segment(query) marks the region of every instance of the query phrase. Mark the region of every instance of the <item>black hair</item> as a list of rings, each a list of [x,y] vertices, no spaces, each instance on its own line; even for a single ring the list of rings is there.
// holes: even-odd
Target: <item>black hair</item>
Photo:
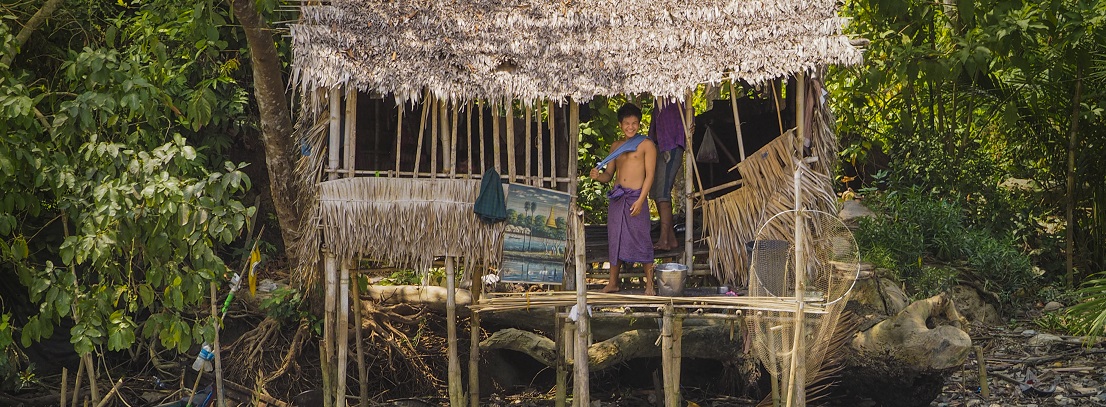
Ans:
[[[640,122],[642,118],[642,110],[637,106],[631,103],[626,103],[619,108],[617,112],[617,118],[620,123],[624,118],[632,116],[638,118]]]

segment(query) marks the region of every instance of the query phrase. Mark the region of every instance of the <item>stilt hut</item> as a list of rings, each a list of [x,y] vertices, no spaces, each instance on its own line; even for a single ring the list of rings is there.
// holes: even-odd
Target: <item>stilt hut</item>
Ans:
[[[742,153],[735,168],[741,181],[702,186],[694,165],[684,165],[685,207],[701,209],[712,272],[720,281],[742,284],[748,260],[743,247],[769,215],[790,206],[792,157],[815,157],[819,184],[804,186],[822,193],[811,195],[819,208],[832,204],[828,162],[836,147],[818,78],[827,65],[859,63],[862,53],[844,36],[834,0],[709,0],[597,1],[485,0],[466,2],[427,0],[336,0],[303,3],[300,20],[290,25],[293,57],[292,76],[301,107],[297,135],[305,156],[300,167],[303,179],[314,193],[304,204],[312,215],[299,245],[300,283],[325,287],[324,361],[336,374],[328,387],[328,404],[344,406],[349,273],[358,258],[424,271],[439,260],[448,273],[450,337],[454,337],[454,272],[478,273],[501,260],[504,225],[484,223],[472,213],[482,176],[492,168],[507,182],[576,193],[580,106],[597,96],[642,95],[685,101],[700,86],[738,85],[733,89],[759,89],[769,95],[778,122],[766,146],[745,154],[737,103],[747,92],[731,92],[737,139],[719,140]],[[569,287],[583,278],[582,225],[573,200],[568,236]],[[450,397],[452,406],[465,404],[456,349],[450,348]],[[587,355],[577,354],[575,400],[587,400]],[[684,163],[695,164],[691,108],[684,115],[688,140]],[[577,342],[586,345],[587,318],[580,317]],[[691,264],[692,233],[686,233],[685,263]],[[685,220],[688,231],[694,228],[691,209]],[[585,284],[575,284],[581,304]]]

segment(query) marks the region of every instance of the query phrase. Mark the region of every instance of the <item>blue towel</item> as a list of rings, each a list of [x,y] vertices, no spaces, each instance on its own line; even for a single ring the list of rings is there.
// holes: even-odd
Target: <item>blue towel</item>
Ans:
[[[612,152],[596,165],[595,169],[602,169],[609,163],[625,152],[635,151],[637,147],[642,141],[646,139],[646,135],[638,134],[629,139]]]

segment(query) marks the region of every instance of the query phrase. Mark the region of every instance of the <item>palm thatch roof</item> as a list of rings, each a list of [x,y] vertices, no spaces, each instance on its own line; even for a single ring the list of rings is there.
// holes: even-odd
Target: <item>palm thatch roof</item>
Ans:
[[[862,55],[841,32],[845,20],[836,15],[836,0],[659,0],[637,1],[584,0],[482,0],[460,1],[420,0],[335,0],[302,7],[302,20],[290,26],[294,51],[293,79],[305,93],[314,89],[351,86],[358,89],[396,95],[399,100],[419,99],[427,89],[435,98],[448,100],[497,99],[537,99],[586,101],[597,95],[650,93],[657,96],[680,98],[700,83],[717,83],[732,77],[753,84],[822,66],[858,64]]]

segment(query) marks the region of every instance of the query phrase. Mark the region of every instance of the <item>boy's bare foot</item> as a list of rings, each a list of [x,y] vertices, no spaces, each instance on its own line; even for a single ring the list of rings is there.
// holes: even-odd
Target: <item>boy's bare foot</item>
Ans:
[[[655,296],[656,294],[655,289],[652,287],[647,287],[645,291],[644,295],[651,296]]]
[[[605,293],[614,293],[620,291],[620,287],[616,284],[608,283],[607,285],[602,288],[600,292]]]
[[[654,250],[658,250],[665,251],[674,249],[678,247],[678,243],[674,242],[659,242],[654,245]]]

